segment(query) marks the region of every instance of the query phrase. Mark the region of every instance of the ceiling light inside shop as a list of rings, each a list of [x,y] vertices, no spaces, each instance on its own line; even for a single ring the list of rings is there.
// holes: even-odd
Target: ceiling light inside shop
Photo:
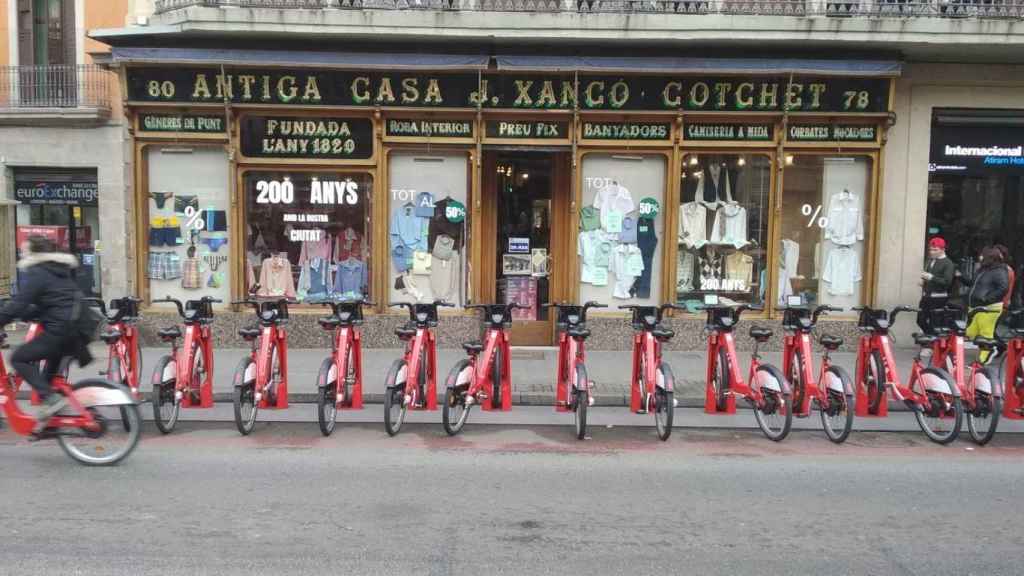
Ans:
[[[695,156],[691,156],[690,159],[690,165],[693,166],[697,165],[699,161],[697,157]]]
[[[743,167],[741,166],[745,166],[745,158],[741,157],[737,159],[737,165]]]
[[[793,165],[794,161],[794,156],[792,155],[786,155],[785,158],[785,162],[786,166]]]

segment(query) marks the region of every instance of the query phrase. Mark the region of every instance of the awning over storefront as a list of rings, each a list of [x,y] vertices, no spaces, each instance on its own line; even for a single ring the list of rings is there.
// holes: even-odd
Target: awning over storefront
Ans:
[[[526,71],[578,72],[704,74],[767,74],[780,75],[875,77],[895,77],[901,74],[901,63],[896,61],[799,59],[707,58],[671,57],[627,57],[540,55],[510,56],[495,56],[499,70]]]
[[[489,56],[474,54],[463,55],[455,54],[384,53],[286,51],[267,50],[189,48],[145,47],[113,47],[110,62],[117,64],[172,64],[240,66],[267,66],[319,68],[413,69],[436,70],[474,70],[487,68]]]

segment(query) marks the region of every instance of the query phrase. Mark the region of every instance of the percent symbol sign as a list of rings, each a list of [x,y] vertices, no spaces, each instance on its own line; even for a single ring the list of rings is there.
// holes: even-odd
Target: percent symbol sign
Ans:
[[[187,206],[184,212],[186,219],[187,226],[196,230],[203,230],[205,226],[205,223],[197,209],[191,206]]]
[[[805,216],[809,217],[806,228],[812,228],[816,223],[819,228],[826,228],[828,225],[828,218],[824,216],[819,216],[821,212],[821,205],[814,207],[809,204],[804,204],[801,209],[801,213]]]

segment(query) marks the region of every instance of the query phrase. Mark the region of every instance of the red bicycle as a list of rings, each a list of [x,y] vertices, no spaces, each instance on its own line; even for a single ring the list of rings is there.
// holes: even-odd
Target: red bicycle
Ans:
[[[554,303],[544,304],[544,308],[555,308],[558,313],[556,324],[559,348],[556,381],[556,410],[560,412],[573,411],[576,437],[581,440],[586,437],[587,411],[594,401],[585,364],[585,341],[591,331],[586,327],[586,312],[592,308],[606,308],[606,305],[591,301],[581,306],[568,303]]]
[[[1009,338],[1002,344],[1005,348],[1005,382],[1010,383],[1013,389],[1006,394],[1002,413],[1003,417],[1013,420],[1019,420],[1024,419],[1024,308],[1010,310],[1007,315],[1008,321]]]
[[[931,313],[935,339],[931,345],[932,353],[932,365],[946,370],[953,378],[961,395],[961,401],[966,418],[969,435],[976,444],[985,445],[994,437],[1002,408],[1002,387],[997,370],[982,363],[977,358],[969,364],[969,374],[965,378],[966,366],[964,341],[966,330],[975,312],[970,313],[967,319],[963,320],[963,311],[960,307],[948,306]],[[997,357],[994,352],[999,346],[999,340],[980,337],[973,341],[981,351],[987,352],[990,362]],[[915,339],[925,342],[925,335],[914,334]]]
[[[511,391],[510,332],[513,309],[525,307],[515,303],[503,304],[489,304],[467,305],[466,309],[477,309],[482,311],[486,327],[484,342],[473,341],[462,343],[468,357],[457,362],[447,376],[443,412],[443,427],[449,435],[457,435],[465,425],[471,406],[481,401],[483,410],[500,410],[507,411],[511,409]]]
[[[106,319],[107,329],[98,336],[108,347],[108,356],[107,369],[104,375],[109,379],[125,386],[137,400],[141,400],[140,379],[142,368],[142,359],[137,324],[139,317],[138,305],[142,300],[130,296],[110,300],[110,311],[100,298],[86,298],[85,300],[99,308]]]
[[[28,322],[24,342],[28,342],[37,336],[42,332],[42,325],[36,322]],[[19,374],[11,373],[15,393],[19,392],[24,381]],[[42,402],[37,394],[33,389],[30,394],[30,403],[33,405],[38,405]],[[68,370],[66,365],[62,367],[61,373],[67,380],[68,374]],[[45,372],[45,361],[40,361],[39,366],[40,372]],[[8,299],[0,299],[0,306],[5,305]]]
[[[743,397],[752,405],[758,426],[767,437],[774,441],[782,441],[791,430],[793,414],[791,389],[783,374],[774,366],[760,363],[759,346],[771,338],[772,330],[754,325],[749,332],[751,338],[756,341],[750,364],[748,379],[744,381],[739,368],[740,364],[736,353],[733,332],[742,312],[747,310],[758,311],[762,309],[745,304],[735,305],[720,305],[716,296],[705,296],[705,303],[701,308],[707,312],[705,331],[708,335],[705,412],[711,414],[735,414],[735,396]]]
[[[674,398],[674,375],[669,363],[663,360],[662,351],[663,344],[674,338],[674,331],[663,326],[662,319],[664,311],[670,309],[684,309],[683,307],[669,303],[659,306],[648,306],[630,305],[618,307],[632,312],[631,324],[634,330],[632,363],[630,411],[639,414],[654,413],[657,436],[663,441],[667,440],[671,434],[673,424],[674,412],[677,402]]]
[[[925,365],[921,352],[934,344],[938,337],[918,334],[914,340],[920,349],[912,364],[908,384],[904,387],[898,374],[889,331],[899,312],[917,312],[912,307],[898,306],[889,313],[884,310],[865,307],[852,308],[859,313],[858,327],[864,332],[859,341],[856,377],[856,412],[858,417],[887,417],[886,387],[890,388],[894,398],[904,403],[914,414],[919,425],[928,438],[939,444],[947,444],[955,440],[959,433],[963,415],[959,389],[951,375],[943,369]]]
[[[436,387],[436,339],[432,329],[438,325],[438,307],[451,307],[455,305],[438,300],[431,303],[390,303],[389,307],[406,307],[411,317],[407,324],[396,329],[395,333],[406,346],[403,357],[394,361],[385,378],[385,428],[390,437],[398,434],[405,420],[408,410],[437,410]],[[409,374],[416,375],[410,379]]]
[[[234,389],[233,402],[236,427],[242,435],[248,435],[253,431],[259,409],[288,409],[287,331],[283,328],[289,319],[288,304],[294,302],[287,299],[265,300],[248,298],[244,300],[232,302],[236,305],[251,305],[254,309],[259,324],[252,327],[242,328],[238,332],[241,337],[251,344],[251,353],[242,359],[236,369],[233,377]]]
[[[367,300],[355,300],[351,301],[323,301],[320,305],[331,306],[332,315],[317,319],[321,327],[333,334],[332,354],[323,360],[317,376],[318,398],[318,419],[321,432],[325,436],[329,436],[335,428],[337,412],[340,409],[358,410],[363,408],[362,390],[362,364],[361,343],[362,339],[360,327],[364,320],[362,307],[375,305]]]
[[[813,403],[818,408],[823,428],[829,440],[838,444],[844,442],[851,432],[854,418],[854,392],[852,380],[846,370],[831,363],[830,354],[844,344],[841,338],[825,334],[819,340],[824,349],[819,375],[816,381],[813,374],[813,359],[811,334],[821,315],[830,312],[839,312],[843,310],[826,304],[812,309],[798,301],[801,297],[797,296],[784,310],[783,325],[785,332],[783,358],[783,373],[787,375],[793,390],[793,412],[797,418],[807,418],[810,414]]]
[[[51,385],[55,393],[65,396],[69,406],[50,418],[41,433],[34,433],[38,421],[34,416],[21,410],[16,399],[15,378],[8,371],[0,354],[0,402],[8,422],[15,433],[37,440],[56,439],[65,453],[73,459],[85,465],[112,465],[126,458],[138,444],[141,428],[141,418],[137,404],[128,390],[119,384],[100,379],[86,379],[72,384],[59,372],[51,377]],[[0,348],[6,348],[7,333],[0,332]]]
[[[179,300],[168,297],[152,303],[174,303],[185,326],[184,334],[177,325],[158,330],[158,335],[163,342],[171,344],[171,353],[163,356],[157,362],[152,375],[153,388],[151,396],[155,425],[161,433],[168,434],[175,428],[181,408],[213,408],[212,380],[213,376],[213,358],[210,326],[213,321],[212,304],[221,302],[211,297],[204,297],[198,300],[190,300],[183,303]],[[179,341],[184,335],[184,343],[179,347]]]

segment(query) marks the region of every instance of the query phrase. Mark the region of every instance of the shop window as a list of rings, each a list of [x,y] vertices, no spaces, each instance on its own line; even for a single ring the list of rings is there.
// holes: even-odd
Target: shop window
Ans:
[[[790,296],[800,296],[802,301],[810,305],[830,305],[848,309],[861,304],[866,265],[866,245],[872,166],[870,158],[848,156],[786,155],[780,231],[781,240],[776,259],[778,268],[776,297],[778,305],[786,305]]]
[[[765,301],[767,286],[767,257],[769,200],[771,191],[771,163],[768,156],[754,154],[689,154],[684,157],[680,175],[681,191],[677,229],[676,301],[695,310],[707,294],[717,294],[722,302],[761,304]]]
[[[391,301],[412,301],[427,302],[442,300],[461,306],[467,301],[467,237],[469,228],[468,213],[468,159],[465,153],[431,153],[393,152],[389,158],[389,297]]]
[[[666,186],[667,162],[663,155],[587,154],[582,160],[582,207],[579,212],[577,250],[580,274],[580,302],[593,300],[613,306],[625,304],[660,304],[661,255],[664,235],[664,191]]]
[[[250,291],[257,285],[256,295],[262,297],[288,297],[303,302],[331,299],[353,300],[369,296],[371,272],[370,217],[373,180],[368,174],[352,172],[249,171],[243,177],[246,205],[246,285]]]
[[[180,146],[148,148],[148,187],[143,198],[147,205],[146,241],[148,246],[147,269],[150,298],[169,297],[185,300],[208,296],[230,302],[230,257],[228,211],[229,207],[227,154],[220,148],[186,147]]]

